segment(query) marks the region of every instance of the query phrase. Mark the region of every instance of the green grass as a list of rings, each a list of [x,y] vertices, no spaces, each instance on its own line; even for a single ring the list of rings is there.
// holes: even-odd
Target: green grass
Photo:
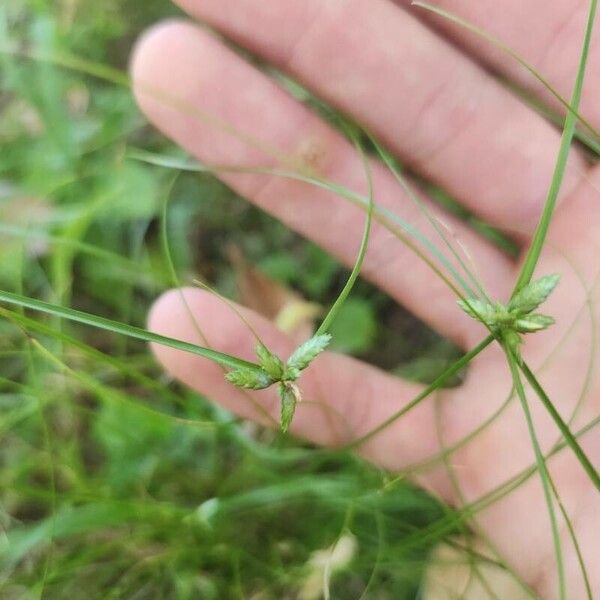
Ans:
[[[413,598],[418,591],[424,558],[432,542],[405,552],[401,541],[444,514],[438,503],[405,482],[389,483],[389,477],[345,452],[315,451],[285,436],[251,429],[200,396],[169,381],[153,361],[144,342],[121,335],[143,329],[148,308],[158,293],[172,285],[172,274],[160,240],[161,196],[173,173],[128,157],[128,147],[173,156],[178,152],[144,124],[127,89],[82,73],[75,62],[69,70],[40,58],[77,56],[103,68],[92,74],[110,77],[125,64],[132,41],[143,27],[173,11],[165,1],[143,3],[114,1],[101,4],[85,0],[71,22],[65,6],[47,2],[12,2],[0,7],[0,46],[26,41],[35,61],[1,52],[0,161],[0,287],[42,302],[69,307],[51,315],[4,304],[0,322],[0,517],[5,535],[0,552],[0,596],[8,598],[250,598],[278,598],[302,588],[309,574],[311,553],[328,548],[346,531],[356,537],[358,553],[342,574],[331,578],[335,598],[356,598],[366,588],[384,598]],[[226,295],[235,297],[235,274],[223,247],[233,242],[271,277],[324,305],[332,304],[349,275],[334,260],[235,196],[209,174],[181,174],[173,188],[169,210],[169,245],[178,278],[186,282],[199,275]],[[331,326],[338,339],[355,353],[397,368],[445,344],[372,287],[358,280],[350,303],[341,308]],[[60,318],[76,310],[114,322],[100,329]],[[385,322],[392,321],[413,336],[389,335]],[[366,334],[354,339],[357,317]],[[452,358],[446,349],[441,355],[442,365]]]
[[[329,579],[331,598],[418,599],[427,554],[440,540],[466,533],[465,559],[477,579],[482,559],[469,545],[470,518],[539,472],[542,477],[553,535],[562,597],[566,597],[555,503],[566,517],[544,462],[565,446],[577,456],[597,487],[600,481],[569,425],[562,420],[527,365],[507,349],[507,362],[530,429],[537,464],[470,505],[451,511],[405,481],[369,466],[350,452],[444,386],[458,381],[463,368],[489,344],[504,341],[496,330],[464,356],[359,278],[373,218],[387,228],[431,267],[458,297],[488,296],[460,253],[426,212],[440,240],[431,240],[376,202],[327,181],[297,173],[274,171],[332,191],[365,211],[365,228],[351,272],[223,187],[209,168],[192,162],[144,123],[135,106],[122,71],[134,39],[147,24],[176,12],[166,1],[115,0],[54,3],[47,0],[11,0],[0,8],[0,287],[0,299],[0,518],[5,536],[0,544],[0,596],[4,598],[216,598],[293,598],[315,573],[314,556],[342,539],[355,542],[355,554]],[[330,309],[319,330],[333,333],[332,346],[430,385],[397,414],[340,451],[316,449],[284,435],[243,423],[197,394],[168,379],[151,358],[145,342],[154,341],[192,352],[232,369],[259,366],[209,349],[159,337],[144,330],[147,311],[158,294],[178,282],[207,281],[222,297],[236,297],[236,272],[227,249],[232,245],[277,282]],[[578,108],[595,5],[594,1],[572,100],[558,99],[568,108],[560,153],[542,219],[514,291],[529,283],[544,243],[579,117]],[[522,374],[564,434],[545,457],[540,450],[529,412]],[[403,186],[403,171],[375,140],[311,97],[307,101],[363,148],[379,156]],[[439,189],[432,194],[510,253],[511,241],[463,211]],[[437,458],[451,470],[448,447]],[[523,64],[522,59],[487,36]]]

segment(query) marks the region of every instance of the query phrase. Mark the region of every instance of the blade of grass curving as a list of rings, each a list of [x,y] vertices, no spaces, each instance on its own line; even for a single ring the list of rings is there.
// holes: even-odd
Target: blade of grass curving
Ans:
[[[233,356],[203,347],[164,336],[136,327],[80,311],[41,301],[24,296],[0,290],[0,301],[10,304],[23,307],[87,325],[147,342],[152,342],[195,354],[224,366],[235,369],[247,369],[258,373],[262,372],[259,365]]]
[[[598,473],[563,419],[556,409],[543,388],[533,373],[525,362],[519,366],[528,382],[539,398],[559,429],[565,439],[566,444],[569,446],[592,481],[597,490],[600,491],[600,477]]]
[[[558,155],[553,176],[541,217],[535,231],[531,244],[524,261],[518,278],[514,288],[513,295],[519,291],[530,282],[544,246],[548,231],[564,176],[569,153],[575,130],[577,118],[573,111],[569,111],[566,116]],[[582,49],[577,72],[576,79],[571,99],[571,105],[576,112],[580,102],[594,23],[597,6],[597,0],[590,0],[590,5]]]
[[[160,239],[163,253],[172,282],[178,288],[181,300],[196,332],[204,344],[208,347],[209,343],[207,338],[202,329],[185,296],[181,290],[181,285],[174,262],[169,241],[168,210],[172,189],[177,179],[177,175],[167,186],[161,211],[160,230]],[[264,344],[253,327],[234,305],[215,290],[206,284],[198,282],[203,287],[223,301],[242,321],[248,328],[260,344]],[[256,411],[262,415],[266,420],[274,425],[278,424],[271,414],[246,390],[239,389],[239,392],[243,394]],[[227,371],[227,366],[223,365],[225,371]]]
[[[244,167],[236,167],[224,165],[213,165],[209,166],[195,161],[183,160],[172,157],[165,157],[136,149],[128,151],[128,156],[133,159],[168,168],[175,168],[192,172],[208,173],[216,175],[220,173],[248,173],[269,175],[303,182],[329,191],[360,207],[366,211],[369,205],[369,199],[344,187],[343,185],[297,172],[284,170],[276,168]],[[463,280],[444,254],[416,228],[389,209],[375,203],[373,209],[373,218],[385,227],[399,239],[429,267],[451,290],[459,298],[464,299],[464,295],[448,277],[418,246],[415,242],[422,244],[443,266],[463,290],[465,295],[470,295],[471,291],[470,286],[463,286]]]
[[[363,164],[366,176],[368,188],[368,203],[364,228],[358,254],[354,265],[346,283],[320,325],[314,336],[322,335],[327,333],[338,314],[351,292],[358,278],[362,268],[368,247],[371,229],[374,206],[374,195],[371,169],[367,158],[358,139],[352,134],[354,143]]]
[[[398,419],[403,416],[438,389],[441,388],[446,381],[465,367],[495,339],[494,336],[490,335],[474,348],[454,363],[434,380],[432,383],[423,390],[412,400],[402,408],[373,429],[344,447],[345,450],[355,449],[367,441],[371,439]]]
[[[508,55],[517,62],[545,87],[565,109],[573,114],[592,135],[600,139],[600,132],[594,128],[592,124],[579,113],[577,108],[572,106],[549,82],[546,78],[542,75],[527,61],[509,46],[496,37],[490,34],[466,20],[451,12],[429,3],[419,0],[414,0],[410,3],[415,6],[431,12],[439,16],[464,28],[490,43]]]
[[[564,115],[550,108],[537,99],[533,97],[524,90],[511,82],[505,81],[507,88],[521,100],[526,105],[556,126],[560,128],[564,125]],[[577,129],[573,137],[590,151],[590,152],[600,157],[600,141],[598,141],[591,136]]]
[[[438,221],[425,204],[419,199],[417,195],[408,184],[406,180],[400,172],[391,156],[379,143],[375,138],[369,135],[369,138],[376,150],[378,155],[388,168],[404,191],[419,210],[423,214],[455,258],[473,285],[478,290],[482,297],[491,302],[483,286],[474,273],[468,268],[460,254],[454,247],[448,239]],[[478,296],[469,285],[463,280],[461,281],[463,289],[469,290],[468,295],[472,297]]]
[[[511,392],[506,399],[494,413],[483,422],[466,435],[452,445],[446,447],[441,451],[431,457],[403,468],[402,473],[407,476],[419,474],[426,470],[437,466],[439,462],[444,460],[458,450],[466,445],[473,440],[496,420],[508,407],[514,396],[514,391]]]
[[[524,388],[520,377],[517,360],[508,347],[504,348],[516,393],[520,400],[526,420],[536,460],[537,468],[541,479],[551,527],[557,569],[558,577],[559,599],[566,600],[566,592],[564,566],[561,541],[552,494],[552,487],[551,478],[546,464],[546,460],[541,450]]]

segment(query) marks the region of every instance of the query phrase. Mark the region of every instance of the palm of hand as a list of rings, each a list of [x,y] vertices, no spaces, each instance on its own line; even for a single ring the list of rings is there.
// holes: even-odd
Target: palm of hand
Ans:
[[[253,0],[180,0],[182,7],[295,77],[369,129],[423,176],[437,183],[486,220],[516,236],[525,248],[534,228],[551,176],[560,134],[498,83],[473,60],[484,61],[508,78],[524,84],[523,74],[507,59],[440,21],[441,37],[389,0],[278,2],[275,6]],[[191,24],[169,23],[154,29],[139,45],[133,63],[134,86],[142,109],[159,128],[207,164],[260,167],[292,164],[364,193],[364,170],[352,147],[326,124],[216,40]],[[561,413],[575,432],[596,417],[600,390],[594,353],[596,349],[600,218],[594,182],[600,178],[579,150],[572,151],[560,203],[538,273],[562,273],[561,284],[543,309],[558,321],[550,330],[529,336],[523,352]],[[359,449],[369,459],[395,471],[427,459],[463,439],[497,412],[511,394],[511,381],[501,349],[490,346],[474,363],[463,386],[426,401]],[[422,389],[346,357],[326,353],[308,370],[302,382],[306,395],[331,408],[329,412],[307,402],[298,412],[292,430],[320,444],[334,444],[363,435],[399,409]],[[507,4],[446,0],[443,4],[495,33],[535,64],[566,97],[574,77],[587,5],[572,8],[568,0],[554,3],[550,10],[542,0],[534,0],[524,8],[515,0]],[[419,476],[423,484],[456,505],[473,502],[535,462],[521,406],[513,399],[485,430],[450,455],[454,480],[440,463]],[[226,183],[347,263],[354,259],[364,215],[330,193],[301,183],[261,174],[221,173]],[[449,290],[382,226],[375,226],[363,273],[437,330],[466,348],[474,347],[486,331],[459,311]],[[550,529],[540,481],[536,475],[477,515],[478,526],[520,575],[546,598],[558,595]],[[548,462],[565,508],[572,519],[594,591],[600,592],[597,532],[599,495],[568,449]],[[173,375],[243,416],[265,421],[246,397],[224,381],[220,369],[168,348],[155,348],[158,358]],[[252,358],[254,342],[244,327],[218,299],[198,290],[185,290],[186,299],[211,344],[224,351]],[[507,299],[518,267],[462,223],[444,214],[442,219],[467,248],[492,297]],[[179,293],[169,292],[157,302],[150,317],[150,326],[166,335],[198,342]],[[421,229],[428,228],[422,214],[408,202],[392,176],[380,164],[372,164],[375,199]],[[572,545],[563,526],[565,566],[570,596],[585,597],[583,581]],[[533,394],[528,394],[541,446],[547,453],[560,437]],[[264,320],[248,311],[247,316],[270,347],[284,357],[294,343]],[[595,80],[585,90],[581,111],[596,127],[600,122],[600,91]],[[600,445],[593,432],[582,437],[581,444],[596,465],[600,464]],[[274,415],[278,399],[268,391],[252,395]],[[531,10],[526,34],[506,15]],[[600,49],[593,46],[588,72],[598,73]],[[444,35],[473,53],[470,59],[444,41]],[[547,30],[556,32],[556,47],[548,42]],[[533,93],[548,100],[534,85]]]

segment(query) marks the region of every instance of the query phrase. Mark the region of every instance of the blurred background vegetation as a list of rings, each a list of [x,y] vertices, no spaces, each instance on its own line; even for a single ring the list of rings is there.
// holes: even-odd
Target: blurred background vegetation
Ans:
[[[423,559],[438,536],[420,534],[445,511],[427,495],[347,454],[314,449],[288,437],[245,424],[167,378],[154,363],[144,344],[58,319],[0,309],[0,597],[8,600],[37,598],[320,599],[325,551],[341,540],[333,556],[332,598],[418,598]],[[52,63],[52,57],[74,57],[124,70],[135,39],[148,24],[178,13],[167,0],[3,0],[0,11],[0,288],[142,326],[155,296],[175,284],[159,236],[162,205],[169,194],[169,242],[179,281],[207,280],[223,294],[258,308],[278,299],[328,306],[348,275],[333,259],[239,198],[208,175],[179,173],[135,160],[131,152],[141,150],[181,157],[180,152],[143,122],[127,88]],[[382,294],[361,281],[333,329],[336,348],[416,379],[429,380],[456,356],[456,349],[436,337]]]

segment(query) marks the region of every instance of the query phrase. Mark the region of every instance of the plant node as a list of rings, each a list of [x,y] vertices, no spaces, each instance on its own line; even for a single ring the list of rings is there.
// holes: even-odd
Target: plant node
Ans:
[[[523,334],[539,331],[547,328],[554,323],[553,317],[532,312],[545,301],[555,288],[561,277],[556,274],[545,276],[528,284],[515,294],[506,305],[499,302],[492,303],[476,298],[471,298],[458,301],[459,307],[470,316],[486,325],[512,352],[520,363],[522,362],[520,351]]]

